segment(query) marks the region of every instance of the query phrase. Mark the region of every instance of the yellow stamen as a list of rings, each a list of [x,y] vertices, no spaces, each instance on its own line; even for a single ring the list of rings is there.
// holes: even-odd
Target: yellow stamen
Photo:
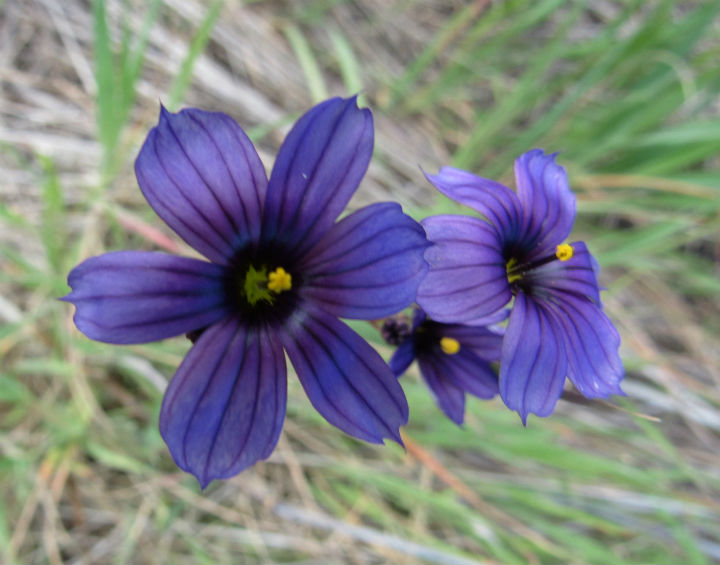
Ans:
[[[281,266],[269,273],[267,287],[269,290],[278,294],[284,291],[290,290],[292,287],[292,278],[290,274],[285,271]]]
[[[565,243],[557,246],[556,249],[556,257],[561,261],[566,261],[572,258],[574,252],[572,246],[569,244]]]
[[[456,339],[449,337],[442,337],[440,340],[440,344],[441,348],[444,353],[449,355],[453,355],[459,352],[460,348],[460,343]]]

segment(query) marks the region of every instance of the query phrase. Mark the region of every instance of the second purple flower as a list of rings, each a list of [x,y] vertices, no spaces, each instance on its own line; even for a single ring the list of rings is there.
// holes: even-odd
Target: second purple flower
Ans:
[[[431,267],[419,290],[417,302],[434,321],[445,323],[482,324],[485,317],[512,302],[512,309],[502,346],[499,380],[500,394],[508,407],[518,412],[524,422],[530,413],[545,417],[553,411],[567,376],[583,395],[590,398],[605,398],[612,394],[621,394],[622,364],[618,352],[621,337],[602,309],[594,259],[583,242],[566,243],[574,221],[576,200],[570,188],[565,170],[554,161],[555,156],[536,149],[521,155],[515,162],[517,193],[497,182],[446,166],[436,175],[428,175],[428,179],[444,194],[482,214],[485,218],[455,215],[429,217],[422,222],[433,245],[425,254]]]

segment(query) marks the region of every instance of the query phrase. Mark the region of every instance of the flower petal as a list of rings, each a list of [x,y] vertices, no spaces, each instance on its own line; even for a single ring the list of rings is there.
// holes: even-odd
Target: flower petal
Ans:
[[[529,413],[545,417],[551,413],[562,391],[567,372],[567,362],[563,332],[554,317],[545,304],[528,296],[520,291],[516,297],[503,343],[500,371],[500,392],[505,403],[510,409],[518,411],[525,424]]]
[[[437,175],[426,175],[429,181],[445,195],[481,213],[486,217],[499,233],[502,241],[516,242],[521,236],[523,214],[521,206],[516,194],[512,190],[498,182],[480,177],[465,171],[451,167],[442,167]]]
[[[225,269],[218,265],[194,259],[152,252],[132,251],[118,251],[90,258],[73,269],[67,279],[73,291],[62,299],[72,303],[77,307],[74,319],[76,325],[86,336],[99,341],[118,344],[143,343],[175,336],[206,327],[227,315],[229,310],[225,302],[224,279]]]
[[[461,405],[457,401],[455,390],[485,399],[492,399],[498,392],[498,376],[487,361],[478,356],[473,350],[461,342],[460,349],[456,354],[447,354],[443,352],[438,344],[430,350],[418,355],[418,363],[423,376],[434,393],[439,404],[448,417],[458,424],[462,423],[463,419],[464,401]],[[451,337],[448,332],[442,331],[443,336]]]
[[[207,329],[190,350],[171,382],[163,400],[160,418],[160,431],[179,467],[195,475],[203,489],[213,480],[233,476],[262,459],[269,457],[279,438],[286,410],[287,383],[285,360],[281,345],[264,330],[249,329],[233,316]]]
[[[483,360],[490,362],[500,361],[501,355],[503,335],[501,330],[490,329],[482,326],[471,326],[455,324],[438,324],[439,328],[436,332],[440,333],[444,336],[451,337],[455,339],[461,344],[463,349],[470,349]],[[504,311],[502,311],[504,320],[505,318]]]
[[[404,374],[411,364],[415,357],[414,345],[412,339],[408,338],[398,346],[388,363],[389,366],[395,376],[399,377]]]
[[[301,294],[335,316],[359,319],[377,319],[397,312],[415,302],[418,287],[428,268],[422,254],[429,244],[421,226],[411,218],[402,213],[400,205],[393,203],[378,203],[366,207],[346,217],[332,227],[318,244],[309,252],[302,267],[305,278]]]
[[[366,341],[340,321],[319,310],[296,313],[281,334],[283,345],[312,404],[326,420],[348,434],[368,442],[381,443],[385,437],[402,443],[398,428],[407,423],[408,415],[407,401],[397,379],[379,355]]]
[[[465,402],[465,393],[460,387],[456,386],[452,380],[447,377],[448,368],[446,364],[438,363],[436,358],[423,356],[417,359],[421,373],[432,393],[438,405],[448,418],[458,425],[462,424],[464,420]]]
[[[480,219],[457,215],[427,217],[422,223],[429,239],[433,244],[424,254],[431,268],[418,289],[417,303],[435,321],[453,323],[478,323],[504,306],[512,298],[498,234],[490,225]]]
[[[136,160],[135,169],[139,185],[149,203],[160,217],[185,241],[214,262],[226,263],[236,249],[249,241],[258,241],[263,200],[267,184],[267,178],[261,161],[248,137],[232,118],[224,114],[189,108],[174,115],[162,108],[158,125],[151,130]]]
[[[491,399],[499,392],[498,375],[489,363],[464,344],[462,344],[459,352],[452,356],[445,355],[444,363],[445,367],[444,371],[445,377],[456,386],[466,392],[483,399]]]
[[[569,377],[581,394],[588,398],[605,398],[612,394],[624,394],[619,386],[623,376],[623,367],[619,354],[620,336],[612,323],[598,306],[585,299],[570,294],[564,296],[562,302],[556,305],[559,320],[565,330],[567,355],[569,364]]]
[[[524,212],[526,226],[523,240],[529,248],[539,247],[546,249],[563,242],[569,234],[575,217],[576,199],[569,186],[567,175],[564,168],[554,162],[556,154],[546,155],[541,149],[535,149],[520,156],[515,162],[515,173],[519,198]],[[537,253],[543,254],[544,250]]]
[[[566,261],[554,261],[525,273],[525,280],[534,288],[536,293],[542,293],[563,296],[568,293],[591,300],[595,304],[600,306],[599,287],[596,274],[596,262],[588,250],[584,242],[572,242],[573,254],[572,258]]]
[[[280,240],[301,255],[313,246],[332,225],[343,210],[358,186],[367,169],[372,154],[374,132],[372,115],[368,109],[359,109],[355,97],[347,99],[334,98],[316,106],[299,119],[288,135],[279,151],[269,182],[263,222],[263,238],[267,241]]]

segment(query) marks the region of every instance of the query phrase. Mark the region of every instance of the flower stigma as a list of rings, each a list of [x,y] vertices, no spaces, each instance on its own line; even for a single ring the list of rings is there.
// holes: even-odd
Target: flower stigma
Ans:
[[[440,346],[443,352],[449,355],[453,355],[459,352],[460,348],[460,343],[455,339],[447,336],[440,339]]]
[[[506,263],[506,271],[509,284],[517,281],[521,279],[523,275],[521,275],[516,268],[517,264],[517,259],[513,257]]]
[[[258,302],[262,300],[272,304],[276,298],[269,292],[268,286],[267,268],[264,266],[257,271],[254,266],[250,265],[247,272],[243,288],[246,300],[251,306],[255,306]]]

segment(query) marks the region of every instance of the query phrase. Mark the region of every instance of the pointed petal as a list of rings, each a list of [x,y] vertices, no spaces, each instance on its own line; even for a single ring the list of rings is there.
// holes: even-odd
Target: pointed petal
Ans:
[[[499,385],[498,374],[487,361],[482,358],[469,348],[462,344],[461,349],[457,354],[450,356],[446,359],[447,371],[446,376],[454,385],[466,392],[483,399],[490,399],[499,393]]]
[[[600,305],[599,287],[596,274],[596,262],[583,242],[572,242],[573,252],[573,257],[565,262],[553,261],[529,272],[524,275],[527,281],[539,293],[543,292],[547,295],[559,293],[563,294],[568,293],[591,300],[596,305]]]
[[[554,162],[556,154],[546,155],[541,149],[535,149],[520,156],[515,162],[515,173],[519,198],[525,215],[526,231],[523,238],[529,249],[538,246],[545,248],[552,247],[564,241],[569,234],[575,217],[576,199],[569,186],[567,175],[564,168]]]
[[[533,413],[539,416],[546,416],[551,413],[562,391],[567,372],[567,363],[563,332],[546,305],[527,296],[520,291],[516,297],[503,344],[500,368],[500,392],[505,403],[509,408],[518,412],[525,423],[529,413]]]
[[[400,205],[393,203],[378,203],[366,207],[346,217],[331,228],[315,248],[310,251],[302,267],[305,278],[301,294],[335,316],[359,319],[378,319],[395,313],[415,302],[417,289],[428,268],[422,254],[429,244],[422,227],[410,217],[403,214]]]
[[[366,171],[372,154],[374,133],[372,115],[368,109],[359,109],[354,97],[347,99],[334,98],[316,106],[298,120],[281,147],[270,177],[263,223],[263,239],[268,240],[281,240],[286,245],[295,246],[296,253],[301,255],[315,244],[333,224],[354,193]]]
[[[87,259],[69,273],[68,282],[73,291],[62,299],[77,306],[74,321],[79,330],[92,339],[115,344],[144,343],[179,335],[208,326],[226,316],[230,312],[225,301],[224,280],[225,270],[221,266],[199,260],[152,252],[132,251],[118,251]]]
[[[457,388],[480,398],[487,399],[493,398],[498,392],[498,376],[487,361],[478,356],[471,348],[461,341],[460,349],[457,353],[449,355],[443,352],[439,345],[433,347],[431,351],[426,352],[418,356],[418,361],[421,367],[432,365],[438,377],[447,381]],[[453,337],[444,331],[442,336]]]
[[[135,163],[136,176],[142,192],[157,214],[185,241],[214,262],[226,263],[236,249],[249,241],[258,241],[262,204],[267,184],[264,168],[250,140],[234,120],[225,114],[188,108],[174,115],[163,108],[158,125],[150,131]]]
[[[623,367],[619,354],[620,336],[612,323],[599,307],[587,300],[569,294],[562,297],[562,302],[555,305],[559,319],[565,331],[567,353],[569,365],[569,377],[580,393],[589,398],[605,398],[612,394],[624,394],[619,386],[623,376]]]
[[[398,346],[388,363],[390,368],[395,376],[399,377],[404,374],[411,364],[415,357],[413,340],[409,338]]]
[[[464,420],[465,400],[465,393],[462,389],[455,385],[451,379],[447,378],[447,366],[437,362],[436,358],[423,356],[418,361],[421,373],[432,393],[437,404],[449,419],[458,425],[462,424]]]
[[[426,175],[429,181],[445,195],[479,212],[486,217],[499,233],[502,241],[515,242],[521,237],[523,215],[521,206],[516,194],[512,190],[498,182],[480,177],[459,169],[443,166],[437,175]]]
[[[494,313],[505,305],[511,297],[501,245],[497,234],[490,225],[480,219],[456,215],[427,217],[422,223],[429,239],[433,244],[424,254],[431,268],[418,289],[417,303],[434,321],[452,323],[470,323]]]
[[[211,480],[231,477],[271,454],[278,440],[286,411],[286,368],[282,346],[265,331],[245,328],[236,318],[232,317],[205,331],[188,353],[171,382],[163,400],[160,418],[160,431],[178,466],[196,476],[203,489]]]
[[[281,334],[286,351],[312,404],[326,420],[350,435],[369,442],[382,443],[385,437],[402,443],[398,429],[408,421],[408,407],[404,394],[396,378],[379,355],[366,341],[340,321],[319,310],[298,312]]]

